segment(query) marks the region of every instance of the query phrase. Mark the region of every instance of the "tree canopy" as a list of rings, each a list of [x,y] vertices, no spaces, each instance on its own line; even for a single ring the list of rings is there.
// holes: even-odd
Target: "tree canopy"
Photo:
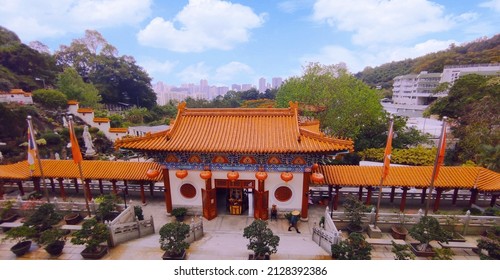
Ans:
[[[73,67],[68,67],[64,69],[64,72],[58,75],[56,84],[58,88],[61,92],[65,94],[68,100],[78,100],[83,108],[84,107],[98,108],[99,102],[101,101],[101,97],[97,89],[91,84],[84,82],[82,78]]]

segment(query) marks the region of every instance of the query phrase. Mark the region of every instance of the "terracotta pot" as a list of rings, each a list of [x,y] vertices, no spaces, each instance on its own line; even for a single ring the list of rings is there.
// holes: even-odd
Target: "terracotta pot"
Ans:
[[[45,249],[50,255],[56,256],[61,254],[63,249],[65,245],[65,241],[61,240],[59,240],[46,246]]]
[[[417,249],[417,245],[419,245],[419,243],[410,243],[410,248],[413,253],[418,257],[422,257],[431,258],[435,256],[435,253],[430,245],[428,246],[426,251],[421,251]]]
[[[399,226],[392,226],[391,229],[391,234],[394,239],[398,239],[405,240],[408,233],[408,231],[405,227]]]
[[[168,252],[166,252],[162,255],[162,259],[165,260],[184,260],[186,256],[186,252],[184,249],[181,254],[177,255],[173,255]]]
[[[270,255],[268,254],[266,254],[262,257],[257,257],[253,254],[249,254],[248,260],[270,260]]]
[[[71,225],[75,225],[79,223],[82,219],[82,218],[79,213],[71,213],[64,216],[64,221],[65,219],[66,224]]]
[[[11,214],[6,214],[1,220],[0,218],[0,223],[7,222],[14,222],[16,219],[17,221],[18,215],[14,213],[9,213]]]

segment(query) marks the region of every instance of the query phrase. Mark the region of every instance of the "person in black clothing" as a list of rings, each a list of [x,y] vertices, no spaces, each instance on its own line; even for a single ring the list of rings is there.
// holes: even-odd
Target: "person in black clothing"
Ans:
[[[297,223],[299,219],[300,213],[297,211],[293,211],[292,214],[292,216],[290,220],[290,225],[288,229],[290,232],[292,227],[295,228],[296,232],[299,233],[301,233],[300,232],[297,227]]]

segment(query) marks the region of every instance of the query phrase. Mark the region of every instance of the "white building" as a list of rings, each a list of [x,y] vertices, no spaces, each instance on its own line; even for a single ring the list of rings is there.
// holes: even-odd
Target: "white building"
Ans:
[[[0,103],[10,103],[29,104],[33,104],[33,101],[31,92],[25,92],[21,89],[11,89],[11,91],[9,92],[0,92]]]

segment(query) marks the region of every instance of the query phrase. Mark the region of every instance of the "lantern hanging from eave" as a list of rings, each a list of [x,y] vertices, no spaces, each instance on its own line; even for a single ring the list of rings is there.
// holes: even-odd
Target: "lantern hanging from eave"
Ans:
[[[267,172],[263,171],[260,171],[256,172],[255,176],[258,180],[262,182],[262,181],[266,180],[268,176]]]
[[[207,180],[211,178],[212,174],[210,170],[205,170],[200,172],[200,177],[205,180]]]
[[[314,163],[312,166],[312,168],[311,168],[313,172],[317,171],[319,167],[319,164],[318,163]]]
[[[319,184],[323,183],[324,179],[324,175],[320,173],[314,173],[311,175],[311,179],[314,183]]]
[[[230,181],[234,181],[233,182],[239,178],[239,173],[235,171],[231,171],[227,173],[227,177]]]
[[[183,169],[179,170],[176,173],[176,177],[177,177],[182,180],[183,179],[186,177],[187,177],[188,173],[188,171]]]
[[[282,172],[280,177],[281,177],[282,180],[286,182],[288,182],[293,179],[293,174],[290,172]]]
[[[159,171],[155,169],[150,169],[146,172],[146,176],[151,179],[153,179],[157,177],[159,175]]]

